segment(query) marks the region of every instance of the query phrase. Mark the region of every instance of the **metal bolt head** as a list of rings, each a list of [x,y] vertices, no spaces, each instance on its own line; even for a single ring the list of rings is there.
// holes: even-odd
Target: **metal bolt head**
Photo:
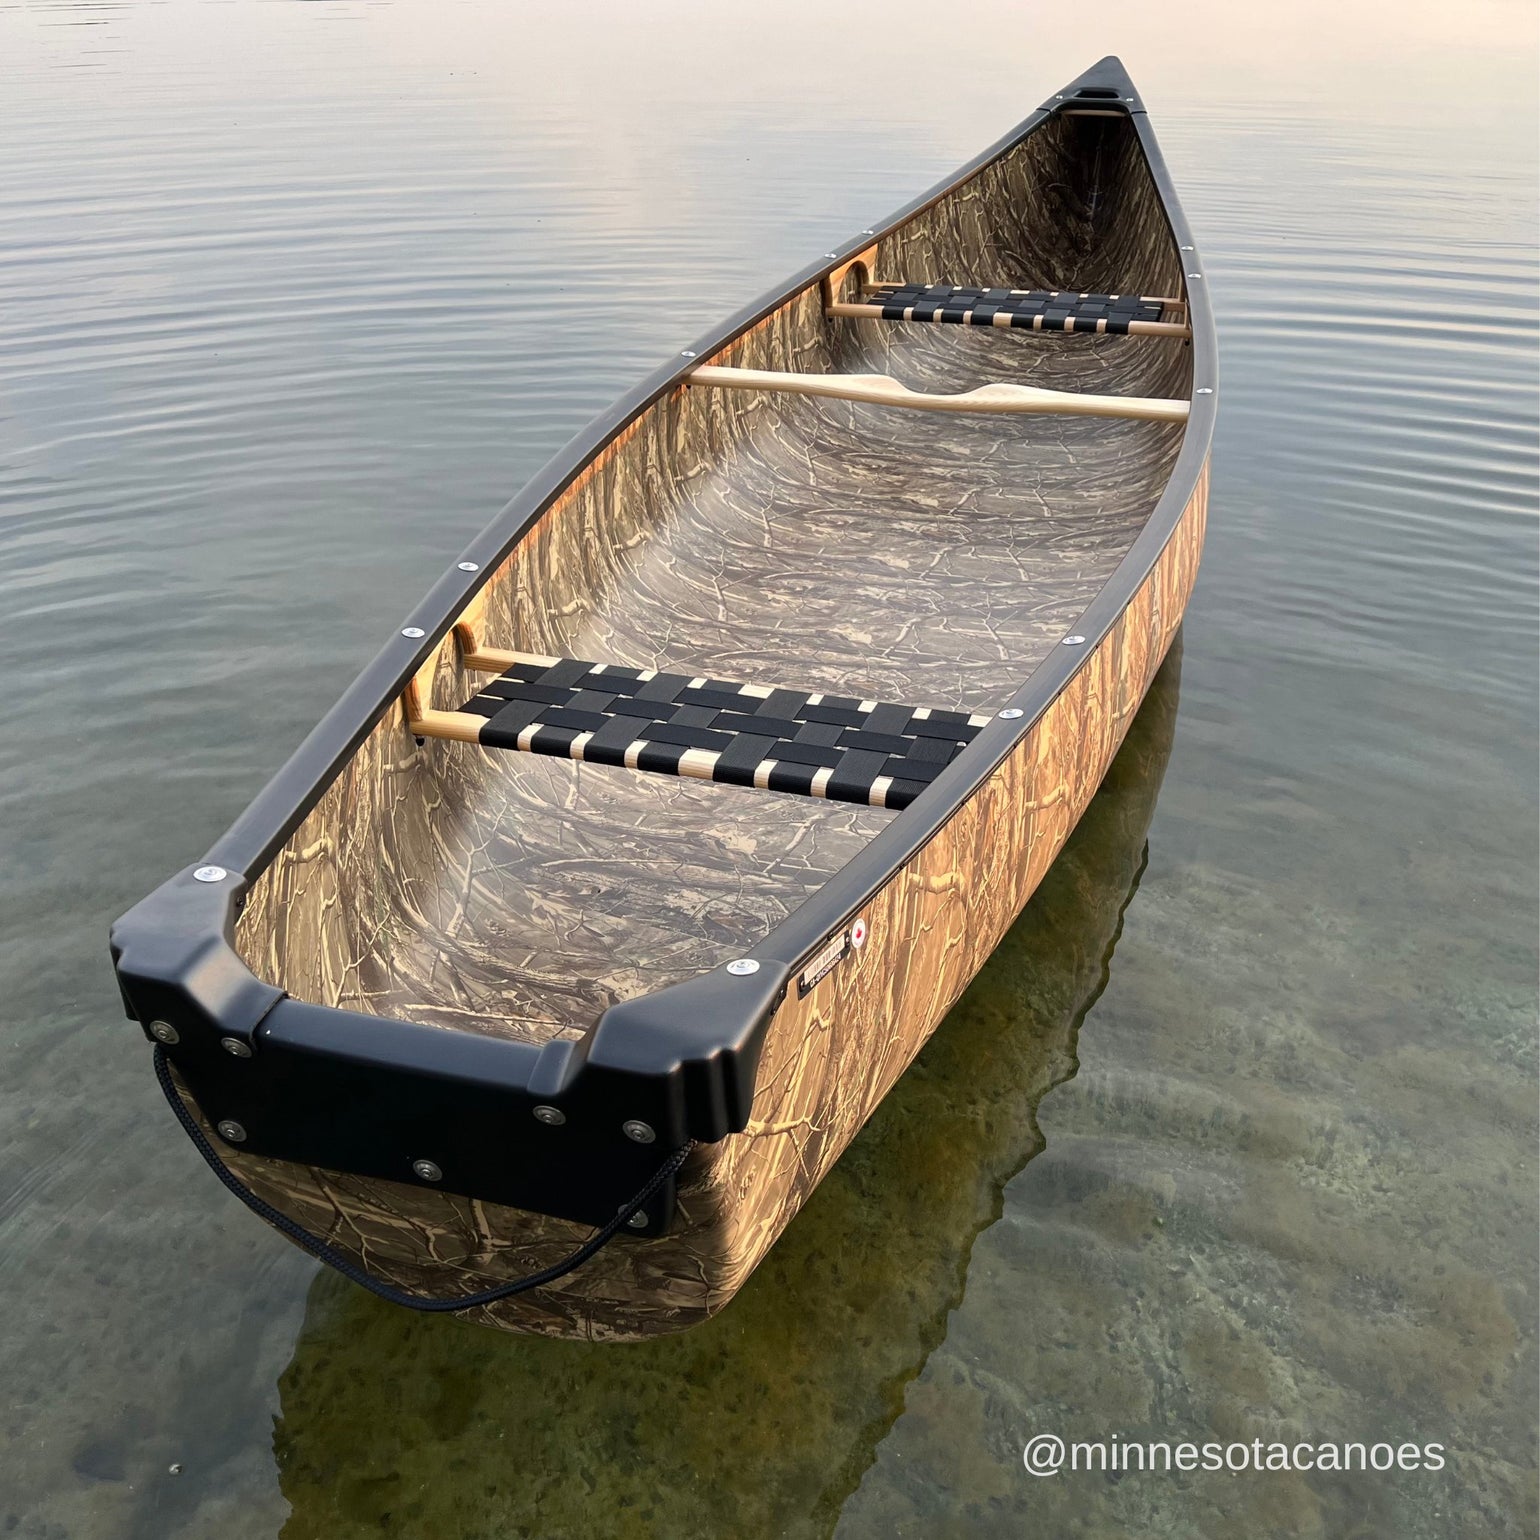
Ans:
[[[169,1023],[163,1020],[153,1020],[149,1026],[150,1034],[159,1042],[166,1045],[176,1045],[180,1040],[180,1036],[177,1030]]]
[[[838,255],[836,252],[827,252],[824,257],[828,260],[836,260]]]
[[[471,561],[462,561],[457,564],[458,570],[469,573],[479,571],[479,564]]]
[[[1061,639],[1061,645],[1070,646],[1076,646],[1083,645],[1086,640],[1086,636],[1079,634],[1071,634]]]
[[[549,1105],[538,1105],[533,1110],[533,1115],[536,1120],[545,1125],[553,1127],[564,1125],[567,1121],[566,1116],[560,1109]]]
[[[250,1045],[241,1039],[233,1036],[226,1036],[221,1039],[221,1046],[229,1055],[247,1060],[253,1056],[253,1051]]]
[[[1214,392],[1211,387],[1198,387],[1194,394],[1212,395]]]
[[[236,1120],[227,1119],[219,1121],[216,1125],[218,1133],[226,1140],[233,1143],[245,1142],[247,1136],[246,1129]]]
[[[681,356],[687,358],[694,358],[698,356],[695,350],[682,350]]]
[[[646,1228],[649,1222],[648,1215],[640,1210],[630,1216],[626,1222],[629,1227],[635,1229],[641,1229]]]
[[[875,236],[875,231],[871,229],[866,229],[861,232],[864,236]]]
[[[728,963],[725,971],[736,976],[747,976],[759,972],[760,964],[757,960],[749,958],[741,958]]]
[[[1201,279],[1203,275],[1197,272],[1186,273],[1186,278],[1196,280]]]
[[[425,1181],[432,1182],[437,1182],[441,1180],[443,1174],[440,1167],[433,1161],[426,1159],[413,1160],[411,1169],[416,1176]]]
[[[422,639],[426,634],[423,628],[412,626],[402,628],[400,635],[410,639]]]
[[[997,713],[998,719],[1009,720],[1013,720],[1020,719],[1024,714],[1023,710],[1019,708],[1005,708]]]
[[[653,1128],[645,1122],[640,1120],[628,1120],[622,1124],[622,1130],[626,1137],[637,1143],[648,1144],[655,1142],[656,1134]]]
[[[213,884],[224,880],[228,874],[225,868],[215,865],[205,865],[194,870],[194,879],[202,883]]]

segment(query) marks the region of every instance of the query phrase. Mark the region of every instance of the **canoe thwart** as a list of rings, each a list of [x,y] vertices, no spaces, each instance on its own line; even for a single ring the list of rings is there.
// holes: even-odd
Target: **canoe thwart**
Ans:
[[[843,696],[535,655],[499,654],[516,660],[457,711],[422,711],[408,722],[413,733],[633,769],[898,810],[910,804],[991,718],[987,715],[906,706]]]
[[[1183,301],[1161,296],[1123,295],[957,286],[917,283],[875,283],[863,285],[859,301],[839,302],[831,298],[824,307],[829,315],[897,321],[937,322],[1064,333],[1190,337]]]
[[[935,411],[999,414],[1053,414],[1123,418],[1185,423],[1190,408],[1186,400],[1118,396],[1055,391],[1008,383],[991,383],[960,394],[936,394],[913,391],[888,375],[798,373],[702,365],[685,377],[690,385],[792,393]]]

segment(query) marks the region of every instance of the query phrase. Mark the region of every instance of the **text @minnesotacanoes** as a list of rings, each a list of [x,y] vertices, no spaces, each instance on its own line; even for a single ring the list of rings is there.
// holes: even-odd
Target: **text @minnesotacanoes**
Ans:
[[[1439,1471],[1445,1468],[1445,1446],[1439,1443],[1273,1442],[1256,1439],[1244,1443],[1136,1442],[1115,1436],[1105,1440],[1068,1442],[1054,1433],[1033,1436],[1024,1448],[1023,1464],[1030,1474],[1041,1477],[1066,1473],[1183,1472],[1338,1472]]]

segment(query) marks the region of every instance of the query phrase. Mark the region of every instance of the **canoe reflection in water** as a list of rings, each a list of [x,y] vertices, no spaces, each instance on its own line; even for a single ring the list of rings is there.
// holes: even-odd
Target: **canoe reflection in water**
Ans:
[[[999,1216],[1004,1185],[1044,1147],[1035,1113],[1042,1096],[1076,1072],[1078,1028],[1105,985],[1125,910],[1143,873],[1147,834],[1173,739],[1181,677],[1179,636],[1100,790],[1035,896],[984,969],[725,1314],[687,1333],[617,1348],[469,1330],[460,1321],[414,1316],[381,1303],[326,1272],[316,1277],[296,1354],[283,1375],[275,1445],[283,1492],[293,1509],[285,1538],[379,1533],[388,1524],[414,1534],[584,1534],[601,1511],[609,1533],[778,1533],[828,1525],[857,1483],[962,1293],[973,1238]]]

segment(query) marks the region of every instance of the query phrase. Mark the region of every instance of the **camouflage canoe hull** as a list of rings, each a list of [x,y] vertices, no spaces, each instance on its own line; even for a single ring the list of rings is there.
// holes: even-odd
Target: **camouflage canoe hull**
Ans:
[[[690,347],[565,449],[471,546],[225,838],[118,922],[113,949],[128,1009],[168,1059],[183,1101],[240,1185],[371,1275],[411,1295],[463,1296],[554,1263],[625,1205],[669,1152],[691,1146],[682,1166],[599,1254],[556,1282],[468,1312],[503,1329],[618,1340],[685,1328],[725,1306],[921,1047],[1019,913],[1096,791],[1178,629],[1203,548],[1216,350],[1202,272],[1139,98],[1116,60],[1106,60],[934,191]],[[998,384],[1053,410],[903,410],[883,385],[855,398],[690,383],[699,367],[899,383],[931,401]],[[1179,402],[1181,421],[1078,414],[1065,396]]]

